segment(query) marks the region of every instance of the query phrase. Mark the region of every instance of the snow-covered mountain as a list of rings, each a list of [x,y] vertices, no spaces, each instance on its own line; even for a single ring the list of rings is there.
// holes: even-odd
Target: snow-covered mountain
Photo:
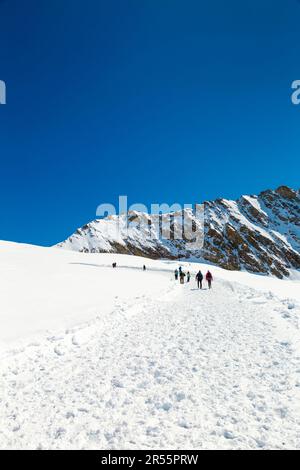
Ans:
[[[58,247],[80,252],[133,254],[153,258],[180,259],[202,259],[230,270],[246,270],[256,273],[270,273],[280,278],[289,275],[289,269],[300,269],[300,192],[284,185],[274,190],[265,190],[257,196],[243,196],[236,201],[223,199],[204,202],[204,219],[202,212],[188,209],[170,214],[154,215],[134,211],[118,216],[111,216],[93,221],[79,229],[65,241],[58,244]],[[200,234],[197,247],[189,242],[194,234]],[[203,244],[199,243],[203,239]]]

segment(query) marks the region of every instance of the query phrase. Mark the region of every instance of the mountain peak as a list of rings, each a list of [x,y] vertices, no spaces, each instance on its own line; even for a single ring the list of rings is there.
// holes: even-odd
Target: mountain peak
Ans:
[[[288,199],[295,199],[299,196],[296,191],[287,186],[281,185],[283,186],[278,187],[275,191],[277,193],[282,197]]]

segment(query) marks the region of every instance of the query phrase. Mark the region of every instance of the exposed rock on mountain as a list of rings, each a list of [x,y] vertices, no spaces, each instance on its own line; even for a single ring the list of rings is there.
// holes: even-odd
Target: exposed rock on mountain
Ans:
[[[200,206],[196,206],[196,210],[186,209],[180,212],[160,215],[152,215],[133,211],[119,216],[110,216],[104,219],[98,219],[77,230],[71,237],[58,245],[59,247],[83,252],[110,252],[131,254],[159,258],[174,259],[178,258],[206,260],[230,270],[246,270],[257,273],[270,273],[280,278],[289,275],[289,268],[300,269],[300,192],[282,185],[277,189],[264,191],[257,196],[243,196],[235,201],[220,199],[204,202],[204,216]]]

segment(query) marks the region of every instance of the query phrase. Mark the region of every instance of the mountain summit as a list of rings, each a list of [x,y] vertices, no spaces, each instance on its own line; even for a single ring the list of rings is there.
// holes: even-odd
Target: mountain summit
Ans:
[[[257,195],[243,196],[237,200],[218,199],[204,202],[204,224],[202,215],[189,209],[170,214],[154,215],[133,211],[117,216],[109,216],[103,219],[97,219],[79,229],[65,241],[58,244],[60,248],[83,252],[101,253],[106,252],[138,255],[154,258],[205,260],[229,270],[245,270],[255,273],[270,273],[280,278],[289,275],[289,269],[300,269],[300,192],[283,185],[275,190],[266,190]],[[182,231],[182,219],[192,232],[200,234],[203,238],[203,244],[197,248],[193,247],[187,234]]]

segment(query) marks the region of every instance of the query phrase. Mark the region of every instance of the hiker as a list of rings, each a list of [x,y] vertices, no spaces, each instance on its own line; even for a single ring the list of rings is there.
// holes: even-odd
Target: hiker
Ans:
[[[143,271],[146,271],[146,267],[147,266],[143,265]]]
[[[203,274],[202,273],[200,269],[196,276],[196,280],[197,282],[198,288],[202,289]]]
[[[178,279],[178,274],[179,274],[177,269],[176,268],[174,273],[175,277],[176,282]]]
[[[115,268],[116,268],[117,264],[115,261],[113,264],[112,262],[112,267]]]
[[[179,275],[181,275],[182,271],[182,267],[180,265],[179,270]]]
[[[186,275],[181,269],[180,276],[180,283],[183,284],[184,284],[184,278]]]
[[[213,277],[210,271],[207,271],[206,278],[207,283],[208,281],[208,286],[210,290],[211,288]]]
[[[187,275],[187,282],[190,282],[190,273],[188,270]]]

